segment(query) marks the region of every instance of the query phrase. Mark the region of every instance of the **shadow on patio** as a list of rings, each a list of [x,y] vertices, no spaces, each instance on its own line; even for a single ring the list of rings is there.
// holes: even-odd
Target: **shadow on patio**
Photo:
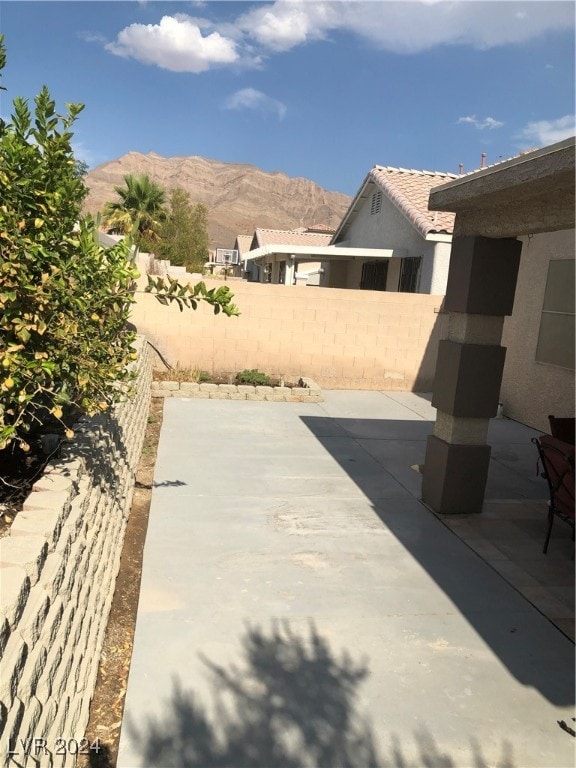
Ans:
[[[524,624],[525,606],[519,594],[504,588],[501,576],[521,592],[544,613],[546,606],[537,604],[543,589],[539,577],[560,575],[561,588],[573,589],[574,562],[570,558],[570,533],[566,526],[556,525],[553,543],[562,552],[555,561],[552,544],[547,559],[541,552],[546,526],[545,504],[538,521],[546,488],[544,482],[536,476],[536,456],[528,438],[536,432],[524,426],[507,420],[492,422],[489,437],[493,450],[487,493],[487,514],[472,516],[452,516],[440,519],[422,504],[417,507],[407,499],[406,491],[416,499],[420,498],[421,475],[413,468],[423,463],[427,437],[434,425],[422,416],[418,419],[333,418],[304,416],[302,420],[323,446],[366,496],[383,524],[426,571],[515,678],[536,689],[550,701],[558,705],[574,704],[574,649],[554,626],[545,621]],[[528,574],[525,593],[515,569],[523,557],[536,568],[533,577]],[[469,545],[454,551],[449,527]]]
[[[203,701],[193,690],[183,690],[178,679],[173,679],[172,693],[160,715],[150,716],[142,726],[127,725],[130,737],[142,756],[143,766],[164,768],[304,768],[410,768],[415,765],[439,768],[461,768],[463,759],[473,768],[489,768],[480,744],[471,737],[468,755],[450,755],[439,746],[429,731],[421,727],[413,733],[414,745],[404,745],[390,733],[388,755],[380,754],[372,725],[363,714],[359,690],[370,673],[367,659],[356,660],[346,651],[337,654],[311,622],[308,634],[295,632],[287,621],[273,623],[266,629],[249,625],[242,636],[239,663],[223,667],[201,656],[209,680],[210,702]],[[514,768],[512,749],[505,741],[501,746],[500,768]]]

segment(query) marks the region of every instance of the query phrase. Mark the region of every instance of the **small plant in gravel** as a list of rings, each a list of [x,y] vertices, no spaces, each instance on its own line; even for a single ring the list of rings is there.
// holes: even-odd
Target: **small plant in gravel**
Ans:
[[[196,368],[182,367],[178,363],[175,367],[164,370],[155,370],[153,376],[154,380],[159,381],[175,381],[179,383],[187,382],[191,382],[195,383],[201,381],[203,376],[206,372]]]
[[[246,369],[236,374],[235,384],[252,385],[257,385],[270,386],[272,382],[271,378],[266,374],[256,369]]]
[[[154,381],[172,381],[180,383],[206,383],[211,382],[228,383],[232,383],[234,375],[224,377],[223,375],[214,375],[208,371],[197,368],[183,367],[177,366],[164,370],[155,370],[153,374]]]

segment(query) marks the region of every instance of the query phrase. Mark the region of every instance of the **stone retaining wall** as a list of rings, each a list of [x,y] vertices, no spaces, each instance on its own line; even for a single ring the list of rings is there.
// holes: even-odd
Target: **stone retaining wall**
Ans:
[[[311,378],[301,378],[299,387],[247,385],[179,382],[175,381],[152,381],[152,397],[173,397],[240,400],[302,402],[320,402],[324,400],[321,389]]]
[[[148,346],[140,336],[137,341],[139,375],[135,397],[101,416],[82,418],[75,428],[75,437],[60,450],[60,458],[51,462],[13,522],[10,534],[0,540],[0,653],[2,657],[2,675],[0,679],[0,764],[4,766],[74,766],[74,751],[81,747],[95,685],[102,645],[120,563],[122,547],[149,410],[151,378],[151,359]]]

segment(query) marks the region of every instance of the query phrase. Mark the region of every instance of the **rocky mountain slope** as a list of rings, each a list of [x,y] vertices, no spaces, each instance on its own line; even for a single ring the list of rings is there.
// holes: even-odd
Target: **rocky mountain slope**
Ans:
[[[180,187],[188,191],[193,202],[202,202],[209,208],[208,227],[212,247],[232,247],[237,234],[252,234],[256,227],[288,229],[315,224],[325,224],[337,227],[352,199],[341,193],[328,191],[305,178],[292,178],[280,172],[265,172],[254,166],[221,162],[196,156],[164,158],[154,153],[144,154],[130,152],[119,158],[99,166],[86,175],[85,180],[90,191],[84,209],[95,214],[107,201],[117,199],[113,186],[122,186],[125,174],[146,174],[154,181],[167,189]]]

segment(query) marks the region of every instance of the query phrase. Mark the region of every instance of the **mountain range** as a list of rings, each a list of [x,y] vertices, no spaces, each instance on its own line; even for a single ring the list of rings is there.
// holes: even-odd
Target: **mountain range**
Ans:
[[[84,205],[85,212],[96,213],[101,210],[106,202],[118,199],[113,187],[124,185],[124,176],[128,174],[144,174],[167,190],[179,187],[187,191],[193,203],[201,202],[208,207],[208,231],[212,247],[232,248],[237,234],[252,234],[255,228],[287,229],[322,224],[336,228],[353,199],[341,193],[326,190],[308,179],[290,177],[284,173],[263,171],[254,165],[227,163],[196,156],[164,158],[154,153],[129,152],[121,157],[96,167],[85,176],[85,183],[90,191]]]

